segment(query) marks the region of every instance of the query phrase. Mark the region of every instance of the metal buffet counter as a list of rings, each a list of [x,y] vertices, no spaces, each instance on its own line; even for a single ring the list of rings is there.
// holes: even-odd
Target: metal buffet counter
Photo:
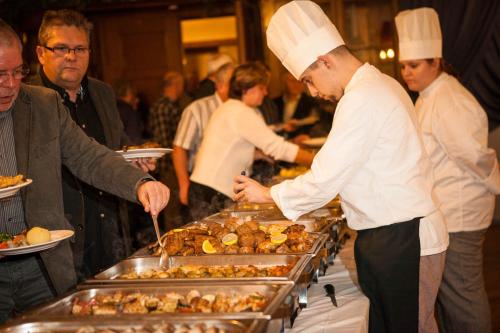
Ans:
[[[292,332],[321,332],[325,329],[335,328],[335,332],[365,332],[367,328],[368,301],[353,284],[343,258],[336,256],[347,237],[347,229],[338,202],[307,215],[296,222],[286,220],[274,205],[238,204],[205,219],[168,232],[164,236],[171,255],[165,267],[160,267],[158,244],[153,244],[79,285],[76,291],[72,291],[23,315],[0,328],[0,332],[61,333],[158,333],[162,332],[195,333],[261,332],[265,333]],[[334,284],[339,307],[334,307],[321,287],[326,283]],[[341,254],[353,252],[348,246]],[[229,233],[233,233],[229,239],[224,238]]]

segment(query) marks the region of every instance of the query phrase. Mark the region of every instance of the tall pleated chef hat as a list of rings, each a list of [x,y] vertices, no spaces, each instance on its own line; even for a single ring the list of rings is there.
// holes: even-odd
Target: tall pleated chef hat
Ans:
[[[403,61],[408,60],[429,59],[442,57],[442,37],[438,14],[433,8],[422,7],[417,9],[401,11],[395,18],[395,22],[399,38],[399,60]]]
[[[345,44],[341,36],[336,28],[318,5],[310,1],[292,1],[280,7],[272,17],[266,32],[267,38],[267,45],[271,50],[279,59],[287,70],[298,80],[308,67],[316,61],[318,56],[323,55],[336,48]]]

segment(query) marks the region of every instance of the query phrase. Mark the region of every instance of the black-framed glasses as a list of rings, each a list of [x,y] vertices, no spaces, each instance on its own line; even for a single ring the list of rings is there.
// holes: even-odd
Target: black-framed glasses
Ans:
[[[46,49],[54,53],[55,55],[60,56],[64,56],[72,51],[77,56],[82,56],[86,55],[90,52],[90,48],[82,47],[70,48],[66,46],[56,46],[52,47],[46,46],[42,46]]]
[[[14,80],[20,80],[28,75],[30,71],[29,67],[24,64],[10,71],[4,70],[0,70],[0,84],[2,84],[8,81],[11,76]]]

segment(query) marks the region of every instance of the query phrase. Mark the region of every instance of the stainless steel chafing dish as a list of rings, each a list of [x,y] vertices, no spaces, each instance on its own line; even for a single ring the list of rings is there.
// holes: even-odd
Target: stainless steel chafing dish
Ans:
[[[151,285],[122,286],[82,289],[63,296],[49,303],[24,314],[23,318],[28,320],[49,319],[58,320],[62,318],[85,318],[104,319],[111,318],[122,320],[135,320],[146,317],[160,319],[170,318],[185,319],[195,316],[207,320],[220,319],[224,320],[239,319],[260,319],[289,318],[295,315],[299,309],[298,302],[298,295],[293,292],[294,283],[290,281],[275,281],[271,283],[257,282],[234,283],[228,282],[221,284],[201,284],[197,283],[168,285],[163,284]],[[98,295],[113,295],[119,291],[124,295],[139,293],[147,295],[162,295],[173,292],[186,296],[191,290],[198,290],[202,295],[222,293],[227,294],[235,293],[240,295],[249,294],[257,292],[266,297],[268,302],[262,311],[230,313],[188,313],[134,314],[114,314],[110,316],[103,315],[85,316],[72,315],[72,309],[75,299],[86,303]]]
[[[85,281],[85,284],[120,284],[143,283],[158,283],[164,281],[171,283],[192,283],[193,281],[206,283],[232,281],[274,281],[278,280],[287,281],[297,281],[309,262],[311,256],[285,255],[212,255],[208,256],[170,256],[167,268],[179,267],[189,265],[217,266],[232,265],[236,266],[243,265],[252,265],[258,267],[283,266],[291,264],[293,265],[292,269],[284,276],[251,277],[205,278],[176,278],[160,279],[156,278],[146,279],[130,279],[120,278],[120,275],[134,271],[139,273],[151,269],[161,269],[158,257],[140,257],[127,259],[98,274],[93,279]]]
[[[19,320],[11,323],[0,328],[0,333],[100,333],[145,333],[176,332],[171,329],[205,327],[205,330],[200,329],[192,332],[200,333],[207,332],[242,333],[255,333],[260,332],[271,333],[275,333],[279,332],[280,327],[271,327],[270,321],[263,319],[244,319],[234,320],[212,319],[201,318],[194,316],[189,318],[166,318],[151,320],[148,318],[141,318],[136,320],[124,319],[118,320],[98,318],[65,319],[44,321],[30,320]],[[209,328],[214,328],[217,330],[208,331]],[[191,332],[187,330],[181,332]]]
[[[265,282],[280,281],[293,281],[295,285],[294,289],[299,298],[299,303],[301,307],[307,306],[307,290],[310,285],[317,274],[318,267],[315,267],[311,261],[312,255],[213,255],[209,256],[197,256],[183,257],[175,256],[169,257],[169,263],[168,267],[177,267],[185,265],[204,265],[208,266],[231,265],[253,265],[259,267],[293,264],[292,270],[285,276],[252,277],[216,278],[183,278],[155,279],[125,279],[118,277],[123,274],[132,271],[141,272],[150,269],[159,269],[159,257],[139,257],[127,259],[98,274],[92,279],[86,281],[77,287],[80,289],[88,288],[93,286],[112,285],[130,285],[168,283],[222,283],[230,281],[261,281]]]

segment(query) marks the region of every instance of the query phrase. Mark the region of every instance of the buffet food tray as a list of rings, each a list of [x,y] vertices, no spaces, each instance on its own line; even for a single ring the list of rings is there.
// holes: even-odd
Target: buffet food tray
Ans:
[[[223,283],[227,281],[274,281],[278,280],[285,281],[297,281],[306,267],[309,263],[311,257],[306,255],[302,256],[294,255],[240,255],[236,254],[234,255],[187,256],[170,256],[167,268],[171,268],[189,265],[218,266],[234,265],[232,266],[249,265],[259,267],[280,266],[293,265],[292,269],[285,276],[247,277],[220,277],[214,278],[210,277],[182,278],[148,278],[134,279],[120,278],[121,275],[134,271],[140,273],[152,269],[161,269],[159,262],[160,257],[139,257],[127,259],[98,274],[92,279],[85,281],[85,285],[102,284],[127,284],[160,283],[164,282],[171,283],[205,283]]]
[[[189,318],[165,318],[153,320],[146,318],[142,318],[135,320],[128,319],[114,320],[110,318],[68,318],[57,320],[42,321],[32,320],[20,320],[12,322],[0,328],[0,333],[111,333],[165,333],[176,332],[191,333],[256,333],[260,332],[271,333],[275,333],[279,332],[279,328],[272,329],[267,319],[243,319],[235,320],[213,319],[209,319],[193,316]]]
[[[294,283],[290,281],[273,281],[272,283],[256,282],[235,283],[229,282],[222,284],[202,284],[198,283],[166,285],[164,284],[150,285],[120,286],[93,288],[78,290],[62,296],[48,304],[40,306],[24,314],[23,318],[32,320],[41,319],[46,320],[50,319],[57,320],[61,318],[90,318],[106,320],[110,318],[122,320],[135,320],[145,317],[163,319],[171,316],[180,319],[187,319],[194,316],[205,319],[203,320],[257,319],[288,318],[296,313],[298,308],[298,295],[293,294]],[[266,297],[267,302],[260,311],[246,312],[236,312],[186,313],[182,312],[168,313],[160,313],[134,314],[115,313],[108,315],[76,315],[72,314],[73,305],[75,301],[82,302],[88,302],[97,296],[111,296],[120,293],[124,296],[139,293],[145,295],[165,295],[169,293],[175,293],[185,296],[194,289],[202,295],[216,295],[220,293],[227,295],[246,295],[254,293],[258,293]]]

